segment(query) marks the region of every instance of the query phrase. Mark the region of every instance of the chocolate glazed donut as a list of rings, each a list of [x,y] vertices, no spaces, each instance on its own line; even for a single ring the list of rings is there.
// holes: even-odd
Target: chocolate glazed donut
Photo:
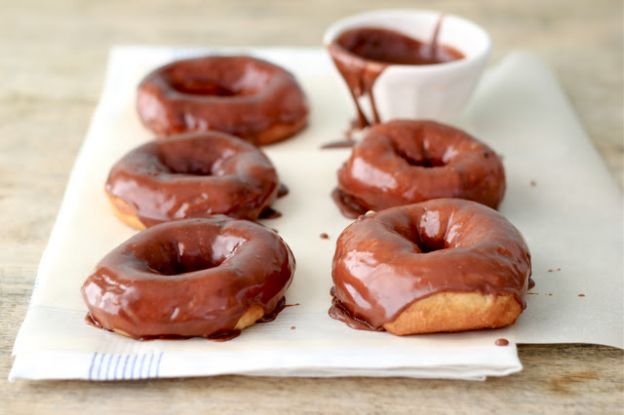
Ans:
[[[289,248],[276,233],[252,222],[232,219],[220,215],[206,219],[190,219],[164,223],[142,231],[119,246],[102,259],[82,287],[82,294],[89,310],[88,317],[96,326],[138,339],[182,337],[230,338],[235,336],[243,329],[262,319],[269,321],[284,307],[284,294],[291,282],[296,262]]]
[[[215,132],[183,134],[167,140],[154,140],[132,150],[112,167],[106,185],[106,191],[118,217],[130,226],[140,229],[168,220],[207,216],[220,213],[236,218],[255,220],[277,197],[279,186],[277,172],[268,158],[256,147],[235,137]]]
[[[439,199],[416,204],[392,208],[363,216],[344,230],[338,239],[333,264],[333,304],[330,315],[354,328],[386,331],[399,335],[439,332],[448,332],[501,327],[513,324],[525,306],[524,299],[528,287],[531,271],[531,260],[527,246],[518,230],[495,210],[474,202],[457,199]]]
[[[377,210],[439,198],[459,198],[472,200],[496,208],[502,200],[505,190],[505,176],[502,162],[493,150],[461,130],[431,121],[396,120],[373,126],[359,144],[355,146],[349,159],[338,171],[338,186],[332,195],[345,216],[354,218],[369,210]]]
[[[138,87],[137,108],[143,124],[159,136],[166,136],[183,132],[214,130],[234,135],[257,145],[265,145],[291,137],[306,126],[308,110],[305,95],[293,75],[280,67],[265,61],[247,56],[209,56],[197,58],[180,60],[158,68],[144,78]]]

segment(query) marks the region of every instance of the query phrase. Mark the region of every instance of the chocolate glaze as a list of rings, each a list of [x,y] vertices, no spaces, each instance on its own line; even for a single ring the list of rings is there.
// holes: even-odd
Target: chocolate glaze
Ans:
[[[219,342],[228,341],[239,336],[241,332],[240,330],[231,330],[227,331],[219,332],[206,336],[202,336],[207,340]],[[184,340],[189,338],[189,336],[169,335],[159,335],[155,336],[144,336],[135,338],[135,340],[143,341],[160,340]],[[89,314],[85,315],[85,321],[87,324],[97,328],[113,332],[113,330],[104,327]],[[264,322],[259,320],[258,323]]]
[[[214,130],[231,134],[260,145],[288,138],[306,126],[308,109],[304,93],[292,74],[280,67],[265,61],[247,56],[208,56],[199,58],[180,60],[158,68],[143,79],[138,88],[137,109],[143,124],[158,135],[166,136],[183,132]]]
[[[348,87],[357,111],[358,127],[363,128],[381,122],[373,92],[375,82],[388,65],[435,65],[461,59],[465,56],[459,51],[450,46],[439,44],[438,40],[442,22],[442,16],[436,26],[431,42],[423,42],[405,35],[399,32],[382,28],[366,27],[349,30],[344,32],[328,46],[329,52],[338,70],[344,79]],[[373,119],[369,120],[362,110],[358,98],[366,95],[370,101]]]
[[[124,201],[129,214],[136,215],[144,225],[149,226],[169,220],[193,217],[203,217],[219,213],[238,218],[254,220],[275,200],[278,194],[279,183],[276,171],[269,159],[256,147],[237,138],[218,132],[185,134],[166,140],[155,140],[138,147],[128,153],[112,167],[106,185],[108,196]]]
[[[343,137],[339,139],[331,141],[321,145],[319,149],[334,149],[351,148],[357,144],[356,136],[360,131],[358,120],[359,119],[355,118],[350,121],[349,126],[343,133]]]
[[[512,295],[523,307],[531,270],[531,261],[527,246],[517,229],[501,215],[492,209],[470,201],[455,199],[439,199],[412,205],[393,208],[363,216],[344,230],[338,239],[332,269],[334,287],[332,291],[333,303],[329,313],[332,317],[345,322],[353,328],[382,330],[384,324],[393,322],[403,310],[416,301],[441,292],[473,292],[496,295]]]
[[[503,338],[500,338],[495,341],[495,345],[500,346],[505,346],[509,345],[509,341],[507,339]]]
[[[387,65],[382,63],[367,61],[350,52],[339,44],[338,40],[331,43],[328,47],[329,52],[336,66],[346,83],[356,108],[357,122],[358,128],[364,128],[374,123],[381,122],[378,113],[374,96],[372,92],[375,81],[381,74]],[[364,113],[359,103],[358,99],[363,96],[368,97],[373,113],[373,121],[371,122]]]
[[[112,251],[99,262],[94,273],[87,278],[82,288],[82,296],[89,310],[89,316],[96,326],[126,334],[136,339],[201,337],[225,339],[237,335],[236,323],[252,305],[263,307],[266,322],[284,308],[284,294],[292,280],[295,264],[294,258],[289,248],[278,235],[253,222],[233,219],[218,215],[208,219],[189,219],[164,223],[140,232]]]
[[[338,188],[335,188],[331,194],[333,200],[343,215],[348,218],[356,218],[368,211],[367,207],[364,207],[362,203],[355,198],[344,192]]]
[[[505,176],[502,162],[491,148],[461,130],[431,121],[396,120],[371,127],[363,138],[354,148],[349,159],[338,171],[338,190],[332,195],[345,216],[353,218],[368,210],[379,210],[394,206],[409,204],[437,198],[448,197],[469,199],[496,208],[502,200],[505,190]]]
[[[277,304],[273,311],[269,313],[262,316],[257,322],[258,323],[266,323],[274,321],[277,317],[279,313],[285,309],[287,307],[285,297],[282,297],[282,298]]]
[[[258,218],[259,219],[267,219],[265,220],[276,219],[282,217],[282,213],[276,210],[271,207],[266,207],[260,214]]]
[[[355,315],[342,303],[335,297],[335,287],[331,287],[330,294],[332,297],[332,305],[328,312],[329,316],[334,319],[343,322],[353,329],[375,331],[384,331],[382,327],[375,327],[367,321]]]
[[[351,139],[340,139],[342,140],[337,140],[325,143],[326,144],[321,145],[320,149],[332,149],[351,148],[356,145],[356,141]]]
[[[280,198],[284,197],[290,193],[289,189],[284,183],[280,183],[277,194],[277,197]]]

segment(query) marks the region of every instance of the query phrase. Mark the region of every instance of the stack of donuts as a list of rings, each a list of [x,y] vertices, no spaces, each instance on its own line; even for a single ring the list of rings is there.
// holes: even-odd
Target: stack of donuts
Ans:
[[[112,166],[105,187],[114,215],[139,232],[105,256],[81,287],[91,324],[135,339],[199,337],[228,340],[256,322],[271,321],[284,308],[286,292],[293,278],[296,263],[292,251],[279,235],[257,221],[275,212],[270,205],[285,192],[274,165],[260,147],[291,138],[306,127],[309,111],[305,94],[293,75],[277,65],[250,56],[210,56],[176,61],[153,70],[138,84],[137,113],[144,126],[154,133],[154,139],[128,152]],[[337,186],[332,195],[340,213],[354,220],[338,237],[333,262],[330,316],[354,328],[383,331],[403,335],[503,327],[514,323],[523,309],[531,271],[530,253],[519,231],[496,210],[505,194],[505,172],[500,158],[493,149],[461,130],[428,120],[393,120],[368,127],[337,174]]]

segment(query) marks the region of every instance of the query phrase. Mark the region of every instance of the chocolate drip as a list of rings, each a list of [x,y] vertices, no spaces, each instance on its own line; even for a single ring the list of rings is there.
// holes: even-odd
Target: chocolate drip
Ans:
[[[213,334],[206,336],[196,336],[198,337],[202,337],[208,340],[221,342],[230,340],[239,336],[241,332],[240,330],[228,330]],[[150,336],[146,336],[136,337],[135,340],[143,341],[164,340],[185,340],[189,338],[189,336],[172,335],[154,335]],[[115,332],[114,330],[104,327],[88,313],[85,315],[85,321],[87,324],[97,328],[106,330],[110,332]]]
[[[267,314],[266,314],[257,321],[259,323],[265,323],[273,321],[277,318],[278,314],[286,308],[286,302],[285,297],[282,297],[282,298],[277,304],[273,310],[273,311]]]
[[[289,194],[289,188],[284,183],[280,183],[277,194],[277,197],[280,198],[284,197]]]
[[[328,312],[329,316],[334,319],[342,322],[354,329],[372,331],[384,331],[383,328],[376,328],[365,320],[357,317],[353,314],[334,296],[335,288],[332,287],[330,294],[332,297],[332,305]]]
[[[356,145],[356,141],[351,139],[343,139],[341,140],[337,140],[328,142],[320,146],[321,149],[334,149],[351,148]]]
[[[342,214],[348,218],[356,218],[363,214],[368,210],[359,203],[356,199],[344,192],[339,188],[335,188],[331,194],[332,198]]]
[[[434,29],[431,41],[429,45],[430,49],[430,56],[433,61],[440,61],[439,52],[439,36],[444,18],[444,14],[441,14],[438,19],[434,28]]]
[[[345,49],[340,44],[340,37],[339,40],[329,45],[329,51],[336,66],[347,84],[352,99],[356,108],[357,122],[358,129],[364,128],[380,121],[373,93],[373,88],[376,80],[385,69],[387,65],[379,62],[371,62],[364,60]],[[371,122],[364,113],[359,102],[359,98],[363,96],[367,96],[371,104],[373,115],[373,121]]]
[[[259,218],[260,219],[268,219],[268,220],[272,219],[276,219],[282,217],[282,213],[276,210],[271,207],[267,207],[260,213]]]
[[[500,338],[496,340],[495,343],[496,346],[505,346],[509,345],[509,341],[506,339],[504,338]]]

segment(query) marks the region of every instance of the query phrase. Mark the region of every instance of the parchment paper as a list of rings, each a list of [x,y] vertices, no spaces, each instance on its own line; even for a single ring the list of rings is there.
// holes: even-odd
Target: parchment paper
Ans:
[[[331,260],[337,235],[350,222],[339,214],[329,195],[336,183],[335,171],[348,156],[349,149],[319,150],[320,144],[338,139],[353,114],[347,92],[325,52],[319,49],[264,49],[234,50],[263,57],[288,68],[299,78],[310,100],[312,111],[309,128],[292,140],[264,148],[291,192],[274,205],[284,216],[265,223],[277,229],[296,254],[297,270],[286,300],[301,305],[285,309],[273,323],[255,325],[234,340],[221,343],[201,340],[137,342],[84,324],[86,309],[79,294],[81,284],[101,257],[135,232],[116,220],[102,190],[111,165],[128,150],[152,137],[141,125],[134,109],[136,84],[151,68],[176,58],[223,50],[117,47],[111,51],[105,88],[73,170],[59,215],[40,265],[32,300],[14,347],[15,361],[9,378],[46,379],[72,378],[100,380],[233,374],[289,376],[396,376],[471,379],[506,375],[521,370],[515,343],[592,343],[623,347],[623,333],[622,195],[583,130],[553,76],[536,57],[526,53],[513,53],[487,72],[464,115],[454,123],[482,139],[503,155],[509,185],[501,211],[522,231],[532,252],[535,287],[527,298],[528,307],[515,326],[502,330],[399,338],[385,333],[355,331],[328,317]],[[506,348],[493,345],[500,336],[512,341]],[[319,238],[322,231],[330,235],[329,241]]]

